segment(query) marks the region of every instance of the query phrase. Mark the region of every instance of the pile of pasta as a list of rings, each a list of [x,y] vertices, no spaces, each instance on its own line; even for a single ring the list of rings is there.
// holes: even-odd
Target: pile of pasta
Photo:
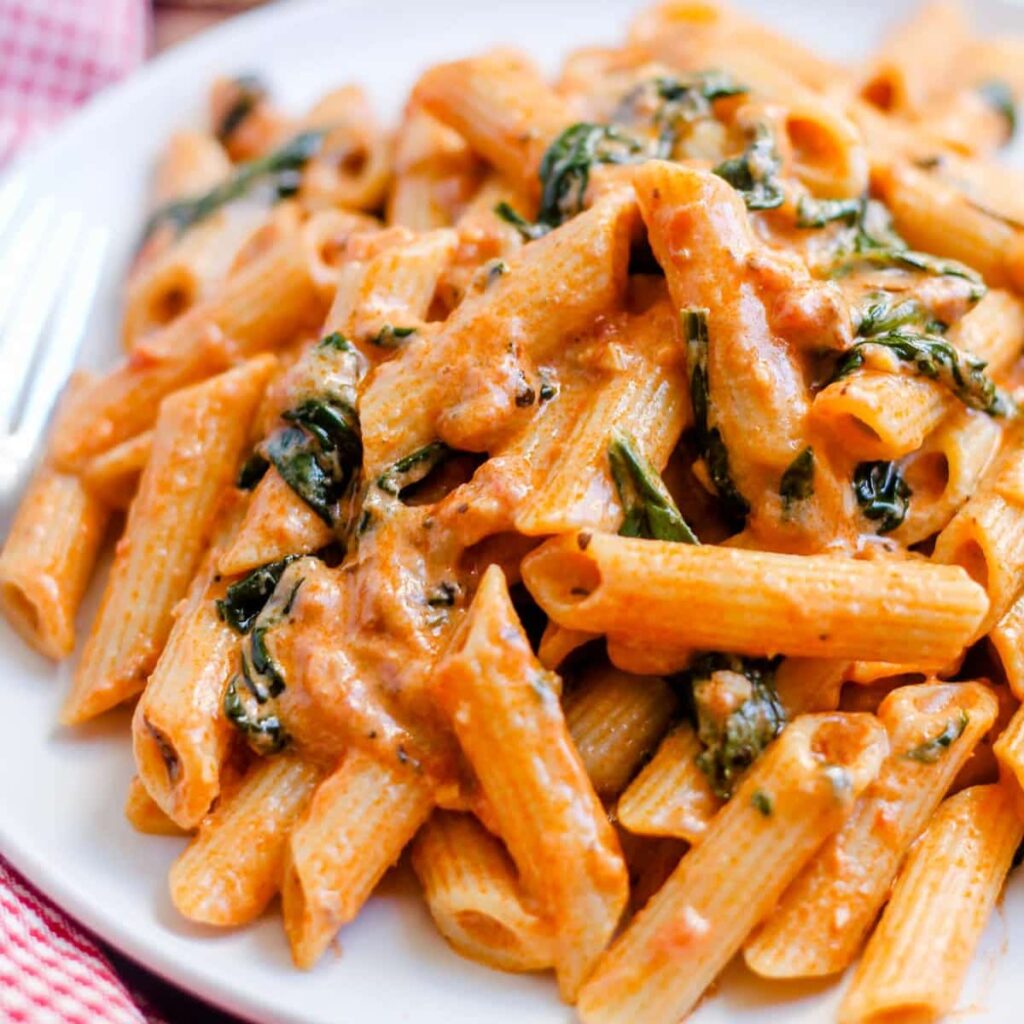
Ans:
[[[70,727],[135,699],[129,818],[140,830],[190,836],[169,875],[173,904],[189,920],[231,928],[254,920],[277,895],[296,965],[310,969],[406,849],[438,929],[457,952],[503,971],[554,970],[562,996],[591,1024],[669,1024],[685,1016],[736,953],[761,977],[785,979],[838,975],[860,957],[838,1014],[842,1024],[937,1018],[952,1008],[1024,830],[1024,429],[1018,407],[1024,339],[1024,176],[991,158],[1010,137],[1024,77],[1021,42],[978,39],[955,4],[927,5],[864,64],[843,68],[715,3],[670,1],[637,16],[622,47],[573,51],[553,84],[521,53],[501,50],[430,68],[416,81],[396,133],[383,131],[357,86],[329,93],[300,119],[282,113],[256,77],[215,82],[208,130],[174,134],[158,167],[154,206],[125,289],[124,360],[106,374],[74,376],[0,559],[0,594],[8,619],[46,656],[71,654],[76,613],[111,521],[124,523],[62,715]]]

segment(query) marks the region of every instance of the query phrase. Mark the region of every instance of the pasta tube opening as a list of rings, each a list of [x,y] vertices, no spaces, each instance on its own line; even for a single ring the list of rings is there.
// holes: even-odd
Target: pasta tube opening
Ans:
[[[45,588],[31,596],[25,586],[7,580],[0,587],[0,602],[11,624],[28,643],[37,644],[42,620],[41,606],[46,600]]]
[[[577,610],[589,600],[602,584],[602,575],[598,564],[575,546],[561,545],[539,549],[532,554],[531,561],[533,570],[529,586],[539,604],[557,621],[558,614]],[[576,541],[580,548],[584,545],[587,534],[580,534]]]
[[[990,567],[989,555],[978,538],[967,538],[957,547],[951,553],[950,561],[963,567],[975,582],[987,590],[989,586]]]

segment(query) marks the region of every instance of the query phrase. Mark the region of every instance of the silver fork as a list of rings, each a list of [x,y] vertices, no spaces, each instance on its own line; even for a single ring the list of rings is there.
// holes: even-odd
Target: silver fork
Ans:
[[[53,198],[24,203],[27,186],[23,178],[15,178],[0,188],[0,503],[6,504],[24,481],[55,400],[72,369],[85,331],[98,286],[109,239],[108,229],[88,224],[80,212],[63,210]]]

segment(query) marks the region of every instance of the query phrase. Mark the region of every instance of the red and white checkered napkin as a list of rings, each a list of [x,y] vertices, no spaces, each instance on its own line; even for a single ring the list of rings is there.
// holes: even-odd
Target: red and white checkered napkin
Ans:
[[[149,38],[149,4],[144,0],[0,0],[0,167],[21,147],[37,138],[100,89],[122,77],[144,62]]]
[[[162,1018],[141,1007],[138,995],[129,993],[105,955],[78,927],[19,877],[0,856],[0,1021],[7,1024],[163,1024]]]

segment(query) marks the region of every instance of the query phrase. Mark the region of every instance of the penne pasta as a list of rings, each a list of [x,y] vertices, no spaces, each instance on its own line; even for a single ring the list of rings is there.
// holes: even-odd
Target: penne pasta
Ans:
[[[1018,597],[998,622],[993,626],[988,635],[988,639],[1001,664],[1004,674],[1012,692],[1017,699],[1024,699],[1024,598]]]
[[[663,739],[653,757],[622,794],[617,804],[616,817],[625,829],[639,835],[676,837],[694,845],[702,840],[710,823],[723,803],[713,792],[708,778],[696,762],[702,746],[693,727],[685,723],[678,726]]]
[[[289,834],[316,787],[320,774],[314,766],[285,755],[254,762],[237,787],[223,796],[212,812],[202,821],[194,839],[172,865],[169,878],[171,900],[177,910],[189,920],[219,927],[234,927],[256,919],[274,897],[280,885]]]
[[[553,965],[553,939],[549,924],[528,906],[510,858],[500,842],[470,815],[436,811],[420,831],[412,847],[412,864],[422,886],[426,902],[439,931],[458,954],[496,969],[516,972],[542,970]]]
[[[840,690],[849,673],[850,663],[841,660],[821,659],[787,658],[782,661],[776,672],[776,688],[780,701],[790,717],[805,713],[835,710],[839,706]]]
[[[626,330],[633,334],[634,351],[622,353],[624,366],[581,394],[573,409],[564,408],[566,434],[551,446],[559,455],[514,514],[515,529],[530,536],[543,536],[583,527],[609,529],[624,517],[616,493],[609,451],[619,432],[657,469],[663,468],[685,425],[688,409],[684,396],[683,367],[668,348],[666,340],[675,337],[675,317],[668,302],[658,302],[647,314],[627,321]],[[537,432],[553,435],[551,421],[536,423]],[[567,406],[571,397],[564,393],[558,396]]]
[[[138,776],[156,806],[182,829],[194,828],[209,811],[220,792],[222,767],[229,753],[233,731],[221,708],[224,688],[237,659],[240,637],[221,612],[220,603],[226,597],[227,585],[216,571],[217,554],[234,531],[243,509],[233,494],[218,511],[219,531],[182,604],[176,608],[170,634],[134,712],[132,725],[133,747]]]
[[[62,712],[64,724],[78,724],[140,692],[170,632],[173,609],[183,595],[212,532],[218,504],[234,476],[245,439],[246,428],[276,361],[265,355],[170,398],[163,407],[155,429],[153,452],[145,471],[98,612]]]
[[[908,685],[892,690],[877,709],[877,716],[888,732],[890,753],[879,772],[839,831],[830,837],[782,896],[780,903],[760,930],[744,947],[744,960],[759,975],[778,978],[819,976],[841,972],[852,962],[886,898],[907,849],[925,825],[974,747],[995,721],[997,702],[982,683]]]
[[[841,1024],[865,1024],[884,1020],[896,1012],[933,1020],[952,1010],[979,938],[998,897],[1024,829],[1014,809],[1011,792],[1000,784],[968,788],[945,801],[910,855],[877,928],[866,949],[837,1015]]]
[[[1024,494],[1017,494],[1015,481],[1024,457],[1024,451],[1019,440],[1011,438],[993,464],[988,476],[937,537],[933,557],[935,561],[962,566],[988,592],[989,608],[975,635],[981,637],[1007,612],[1024,583],[1024,539],[1020,525],[1024,516]]]
[[[580,992],[579,1011],[584,1022],[629,1021],[633,1024],[669,1024],[687,1014],[755,925],[768,914],[781,892],[822,841],[842,824],[857,797],[877,775],[887,749],[884,731],[871,717],[834,713],[797,718],[747,777],[724,810],[716,817],[701,843],[685,855],[669,879],[631,923],[601,961]]]
[[[498,827],[520,872],[526,891],[538,900],[554,929],[554,964],[563,996],[571,1000],[616,927],[628,895],[627,878],[618,845],[571,740],[559,704],[529,648],[508,597],[501,570],[492,566],[485,575],[468,618],[435,672],[438,698],[450,715],[455,733],[492,807]]]
[[[231,161],[224,149],[212,135],[199,131],[180,130],[171,135],[157,164],[154,186],[154,200],[158,205],[176,199],[201,193],[216,185],[230,173]]]
[[[361,752],[352,749],[345,754],[339,767],[322,783],[288,840],[282,888],[282,913],[295,965],[310,969],[320,957],[340,927],[354,918],[382,876],[395,862],[434,806],[430,787],[411,766],[380,764]]]
[[[140,833],[152,835],[179,836],[186,835],[187,831],[183,829],[168,817],[150,796],[138,776],[134,776],[129,786],[125,807],[125,816],[131,825]]]
[[[676,709],[676,698],[665,682],[655,677],[632,676],[611,667],[589,672],[563,702],[566,726],[596,792],[603,797],[614,797],[624,789],[640,764],[665,732]]]
[[[914,500],[904,521],[894,532],[897,539],[907,545],[917,543],[941,531],[975,492],[997,453],[1003,434],[994,420],[980,413],[962,409],[951,412],[935,431],[903,462],[903,477],[912,491]]]
[[[463,302],[436,337],[413,340],[401,359],[387,362],[374,369],[360,400],[366,474],[375,478],[390,464],[439,438],[453,447],[469,450],[485,449],[514,433],[516,420],[529,418],[535,403],[516,405],[519,357],[525,361],[521,373],[553,354],[563,337],[587,327],[599,310],[615,305],[625,286],[630,235],[635,221],[635,205],[628,195],[620,192],[601,201],[590,210],[526,249],[490,289]],[[473,371],[463,383],[457,373],[438,371],[464,356],[469,347],[482,367],[493,358],[497,377],[493,389]],[[542,287],[549,299],[541,306],[533,298]],[[515,324],[515,338],[503,335],[509,324]]]
[[[861,96],[884,112],[904,115],[921,113],[930,99],[945,91],[947,68],[956,64],[966,48],[970,35],[964,9],[954,0],[931,0],[918,9],[910,19],[891,35],[866,72],[859,86]]]
[[[152,431],[146,431],[114,447],[90,460],[83,468],[81,478],[83,485],[94,495],[112,508],[128,508],[136,493],[140,477],[151,455],[153,439]]]
[[[918,662],[938,668],[958,655],[976,632],[989,607],[984,591],[958,566],[942,566],[919,562],[868,562],[828,557],[810,558],[728,548],[685,545],[599,534],[555,537],[523,559],[523,579],[535,599],[553,620],[566,628],[631,635],[651,643],[751,654]],[[673,611],[692,602],[703,608],[701,616],[682,618]]]
[[[1018,229],[1011,224],[974,204],[961,190],[903,162],[895,161],[873,169],[872,188],[891,210],[897,231],[915,248],[960,261],[977,270],[991,287],[1020,289],[1024,283],[1023,251]]]
[[[240,574],[291,555],[310,554],[328,545],[334,537],[331,528],[283,479],[274,467],[270,467],[255,488],[236,537],[230,547],[222,553],[218,565],[224,575]]]
[[[109,517],[109,509],[85,487],[80,479],[44,464],[36,473],[20,505],[0,555],[0,605],[9,622],[27,642],[49,658],[59,659],[71,654],[75,638],[75,617],[90,578]]]
[[[495,51],[479,58],[435,66],[420,79],[413,92],[414,100],[442,122],[458,132],[477,153],[530,194],[536,192],[534,173],[548,142],[573,119],[561,99],[543,80],[536,69],[523,57],[512,51]]]

